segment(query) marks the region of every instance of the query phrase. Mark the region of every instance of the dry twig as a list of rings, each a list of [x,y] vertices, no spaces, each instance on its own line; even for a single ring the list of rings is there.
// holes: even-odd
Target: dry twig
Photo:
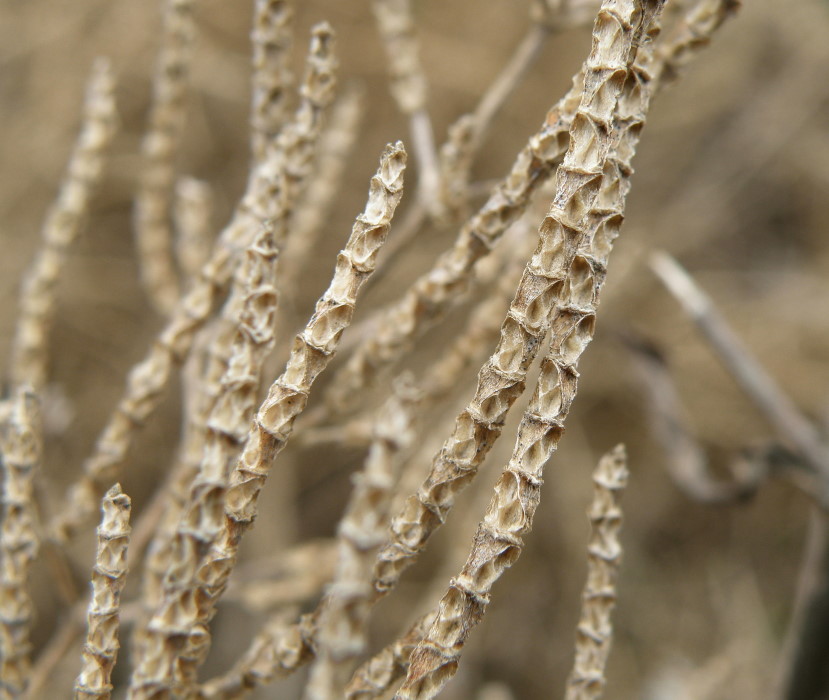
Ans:
[[[98,539],[96,556],[91,581],[92,590],[87,619],[87,636],[82,658],[83,665],[75,685],[75,699],[108,700],[112,694],[111,676],[120,645],[118,640],[120,600],[127,573],[127,554],[130,532],[129,522],[131,505],[129,497],[122,492],[120,485],[116,484],[106,494],[102,503],[102,521],[97,531]]]
[[[158,406],[175,367],[186,359],[196,335],[210,317],[231,279],[238,251],[245,247],[265,220],[273,221],[277,240],[281,242],[287,234],[287,226],[300,189],[309,171],[315,144],[321,129],[322,114],[333,97],[335,59],[333,55],[333,34],[329,26],[324,23],[313,28],[306,75],[302,89],[303,98],[292,123],[282,131],[273,154],[252,173],[248,188],[231,221],[220,236],[212,255],[154,343],[147,357],[130,371],[124,395],[98,439],[92,454],[85,462],[83,475],[70,489],[64,509],[54,517],[49,529],[53,538],[63,542],[93,513],[97,495],[114,478],[125,459],[138,429]]]
[[[117,117],[114,95],[114,82],[109,62],[99,58],[94,64],[87,86],[81,130],[69,162],[57,199],[50,209],[42,229],[43,246],[25,276],[20,298],[20,311],[12,347],[11,379],[14,386],[28,385],[40,392],[46,380],[48,365],[48,337],[56,304],[55,292],[58,279],[66,262],[69,248],[76,238],[88,211],[90,201],[101,180],[106,152],[115,132]]]
[[[10,411],[0,428],[0,453],[3,473],[2,500],[3,511],[0,529],[0,684],[6,697],[19,697],[25,692],[30,672],[30,648],[29,635],[32,616],[32,603],[29,591],[29,572],[39,549],[38,520],[34,499],[34,479],[41,455],[41,432],[38,400],[32,390],[23,388],[18,390],[10,400]]]
[[[611,614],[616,602],[616,582],[621,559],[621,548],[618,538],[622,515],[619,499],[628,479],[627,460],[624,446],[620,445],[602,458],[593,474],[594,496],[587,513],[591,523],[591,534],[588,546],[588,574],[582,597],[582,608],[577,633],[574,668],[567,682],[565,700],[599,700],[606,684],[604,673],[612,638]]]
[[[304,410],[312,384],[334,355],[341,335],[350,322],[358,292],[375,267],[377,253],[387,236],[391,219],[402,195],[402,178],[406,160],[402,144],[388,145],[381,159],[380,168],[372,179],[366,209],[358,217],[345,248],[339,255],[334,277],[303,332],[298,336],[284,372],[272,385],[256,416],[240,457],[231,472],[224,498],[224,507],[217,519],[204,522],[205,528],[190,529],[188,538],[193,544],[178,570],[169,572],[165,584],[165,596],[149,623],[143,653],[137,660],[132,680],[132,692],[136,698],[157,697],[178,688],[189,689],[209,643],[208,623],[225,588],[235,563],[242,537],[255,518],[259,495],[275,458],[289,440],[296,417]],[[179,640],[173,648],[164,640]]]
[[[161,315],[170,316],[175,310],[179,301],[179,283],[173,253],[171,217],[176,179],[176,159],[181,143],[186,114],[186,95],[195,26],[193,15],[194,0],[164,0],[161,45],[152,86],[152,98],[147,131],[142,144],[144,167],[140,180],[135,203],[135,237],[142,281],[152,304]]]

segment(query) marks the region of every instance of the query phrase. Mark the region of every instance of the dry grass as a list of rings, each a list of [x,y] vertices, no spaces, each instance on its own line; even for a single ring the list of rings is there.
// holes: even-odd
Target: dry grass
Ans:
[[[3,516],[0,539],[0,697],[135,697],[340,697],[471,698],[612,697],[818,700],[829,686],[819,653],[829,640],[826,454],[827,271],[825,190],[829,180],[824,67],[829,59],[829,7],[817,0],[788,5],[759,0],[670,0],[572,0],[486,6],[401,0],[258,0],[243,8],[206,0],[147,4],[85,0],[64,7],[36,0],[23,6],[2,5],[0,209],[4,226],[2,329],[8,382],[2,400]],[[630,460],[620,569],[617,490],[625,480],[620,450],[601,459],[588,529],[592,465],[621,441]]]

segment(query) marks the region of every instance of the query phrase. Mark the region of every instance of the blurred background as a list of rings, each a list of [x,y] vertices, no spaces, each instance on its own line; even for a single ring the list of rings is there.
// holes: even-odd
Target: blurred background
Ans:
[[[656,98],[642,138],[625,225],[610,264],[594,341],[580,364],[579,392],[560,449],[549,465],[535,526],[520,560],[495,587],[489,612],[469,642],[457,677],[442,696],[536,698],[558,694],[569,672],[585,570],[590,474],[600,455],[622,441],[628,448],[631,476],[624,503],[624,558],[608,679],[609,697],[650,699],[769,697],[793,602],[810,506],[806,498],[783,480],[771,480],[747,501],[725,506],[698,504],[676,489],[665,468],[665,454],[653,437],[640,381],[622,337],[635,334],[661,350],[686,406],[690,423],[718,475],[743,448],[773,444],[779,436],[746,398],[645,263],[650,250],[667,249],[687,267],[752,351],[806,415],[822,427],[829,421],[829,207],[829,82],[829,3],[813,0],[794,3],[748,0],[681,80]],[[139,287],[130,216],[160,24],[158,4],[110,0],[0,2],[0,261],[2,358],[7,358],[21,275],[39,245],[39,226],[55,193],[77,131],[84,83],[94,57],[104,54],[114,61],[121,124],[103,186],[62,281],[53,339],[52,380],[47,397],[46,504],[72,480],[123,388],[124,377],[162,325]],[[359,85],[366,105],[361,132],[317,253],[288,296],[287,319],[298,330],[326,285],[386,141],[408,138],[408,125],[389,95],[384,54],[367,0],[304,0],[296,4],[295,75],[300,74],[310,25],[326,18],[337,31],[341,86]],[[244,187],[248,165],[249,51],[250,3],[198,0],[192,79],[180,172],[209,182],[214,192],[213,228],[220,230]],[[436,140],[443,142],[448,125],[473,107],[530,27],[528,2],[451,3],[423,0],[415,6]],[[286,451],[282,494],[270,483],[245,556],[275,555],[275,547],[332,535],[348,492],[349,474],[363,460],[361,449],[320,445]],[[379,649],[433,603],[462,563],[496,475],[509,456],[525,396],[483,468],[476,486],[463,494],[451,519],[395,594],[382,602],[372,632],[372,649]],[[537,60],[496,118],[472,171],[475,182],[501,177],[590,51],[589,28],[575,28],[550,36]],[[138,513],[173,454],[180,426],[178,399],[173,394],[147,427],[122,482]],[[427,269],[455,235],[450,227],[430,226],[388,265],[358,306],[357,322]],[[227,669],[257,629],[261,614],[229,601],[217,616],[214,646],[205,677]],[[437,449],[473,389],[476,367],[467,371],[422,440]],[[41,569],[37,571],[35,648],[40,650],[57,623],[59,605]],[[442,351],[469,307],[465,305],[429,334],[407,365],[419,369]],[[72,549],[79,586],[83,587],[94,549],[92,531]],[[54,688],[65,692],[78,670],[79,643],[55,671]],[[258,697],[297,697],[302,675],[263,690]]]

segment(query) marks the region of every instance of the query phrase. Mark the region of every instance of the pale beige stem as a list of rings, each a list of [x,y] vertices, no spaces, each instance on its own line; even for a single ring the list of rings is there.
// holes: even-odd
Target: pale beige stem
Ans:
[[[781,439],[797,450],[817,473],[823,475],[824,480],[829,479],[829,451],[813,425],[805,419],[792,401],[742,343],[712,302],[691,277],[675,260],[665,253],[659,252],[652,257],[650,266],[692,319],[730,373],[774,427]]]
[[[251,124],[251,145],[254,162],[260,162],[265,159],[270,144],[274,142],[287,117],[286,98],[292,83],[290,60],[293,36],[293,9],[289,0],[256,0],[254,4],[254,17],[251,35],[253,61]]]
[[[260,377],[264,361],[274,344],[276,300],[276,262],[278,255],[272,227],[267,224],[247,253],[244,263],[237,273],[236,284],[241,300],[238,306],[237,327],[227,367],[220,380],[218,392],[206,423],[206,435],[203,453],[182,516],[170,541],[149,553],[144,601],[152,609],[161,603],[173,580],[183,596],[185,586],[189,585],[188,593],[193,596],[199,595],[199,586],[194,582],[176,580],[174,572],[187,571],[197,567],[200,554],[212,540],[221,525],[222,504],[230,468],[244,442],[255,408]],[[136,632],[136,657],[153,654],[151,647],[159,643],[158,635],[148,634],[145,625],[140,625]],[[177,649],[180,655],[196,657],[203,651],[196,647]],[[206,633],[196,641],[202,648],[210,642]],[[176,647],[170,637],[160,642],[167,648]],[[163,679],[173,686],[175,678]]]
[[[487,89],[473,112],[461,117],[449,128],[447,142],[441,147],[439,156],[440,176],[441,215],[451,221],[457,221],[465,212],[469,198],[470,175],[473,161],[482,144],[487,131],[498,112],[535,62],[550,32],[546,26],[536,24],[531,27],[506,64]]]
[[[375,324],[375,330],[356,349],[327,392],[326,399],[329,410],[336,415],[343,414],[353,407],[362,390],[373,382],[383,370],[399,359],[422,333],[446,314],[468,288],[475,264],[493,248],[511,224],[517,220],[525,209],[533,192],[548,176],[566,149],[566,135],[581,89],[580,75],[576,77],[572,90],[550,112],[542,129],[532,137],[516,160],[509,175],[501,182],[481,209],[465,224],[452,247],[441,256],[432,269],[420,277],[405,293],[402,299],[383,309]]]
[[[312,256],[323,233],[335,199],[340,189],[350,155],[356,142],[364,108],[360,92],[353,89],[345,92],[333,106],[329,123],[320,138],[318,151],[314,165],[314,175],[309,182],[306,192],[295,212],[292,224],[292,233],[285,252],[281,288],[285,294],[295,295],[300,279],[307,274],[306,266]],[[284,334],[278,333],[278,338]]]
[[[621,222],[632,158],[650,100],[648,60],[632,65],[640,41],[655,28],[662,2],[604,2],[594,26],[594,46],[585,68],[585,91],[571,130],[571,145],[558,174],[556,196],[542,228],[542,241],[528,267],[528,272],[548,255],[554,258],[570,241],[575,248],[566,261],[565,276],[548,303],[553,338],[530,403],[521,421],[513,454],[496,485],[495,492],[474,539],[470,555],[459,576],[453,579],[437,610],[437,618],[411,656],[407,676],[395,698],[433,698],[455,674],[466,639],[484,615],[493,583],[517,560],[523,547],[522,536],[529,532],[539,500],[544,465],[558,446],[576,390],[578,360],[592,338],[599,292],[604,281],[607,261]],[[425,503],[449,511],[456,482],[470,479],[474,471],[450,471],[426,482],[412,504],[422,503],[432,490],[442,485],[440,502],[431,496]],[[387,561],[396,565],[415,549],[402,537]],[[575,172],[581,173],[581,197],[574,202],[579,189],[566,186]],[[409,532],[430,520],[428,516],[412,522]],[[380,591],[386,590],[386,580],[379,578]],[[397,577],[400,569],[395,565],[390,571]]]
[[[119,615],[122,591],[125,584],[127,571],[127,553],[130,535],[129,523],[131,504],[129,497],[122,492],[120,485],[116,484],[106,494],[102,503],[102,520],[97,530],[98,544],[91,582],[92,591],[87,616],[87,635],[82,654],[82,669],[75,683],[74,696],[77,700],[109,700],[112,690],[111,677],[120,645],[118,638],[120,624]]]
[[[436,203],[440,177],[433,129],[427,106],[427,82],[420,58],[420,48],[413,17],[411,0],[373,0],[373,9],[386,53],[391,83],[391,92],[401,112],[409,118],[412,149],[419,170],[418,193],[418,204],[428,209]]]
[[[179,302],[179,282],[173,254],[171,217],[176,179],[176,161],[181,145],[186,115],[186,101],[195,24],[193,14],[194,0],[164,0],[161,42],[152,89],[152,98],[147,130],[141,148],[144,163],[135,202],[135,237],[142,281],[151,302],[158,312],[167,317],[174,312]]]
[[[611,616],[617,598],[616,585],[622,554],[618,537],[622,518],[622,512],[619,500],[628,478],[627,459],[624,446],[620,444],[611,452],[603,456],[593,474],[594,492],[588,514],[591,525],[591,533],[588,545],[588,573],[582,596],[581,614],[577,629],[574,666],[567,682],[565,700],[599,700],[606,684],[605,669],[610,650],[613,630]]]
[[[547,181],[561,160],[567,147],[567,132],[579,100],[583,77],[577,73],[570,92],[552,108],[540,130],[532,136],[513,164],[510,173],[496,185],[487,201],[465,224],[449,250],[442,254],[429,271],[419,277],[404,293],[402,297],[381,309],[373,323],[373,332],[365,334],[365,340],[356,347],[348,362],[338,373],[326,394],[326,405],[329,413],[339,416],[352,410],[365,389],[406,353],[422,334],[446,315],[468,289],[474,265],[497,245],[503,234],[523,213],[536,189]],[[650,68],[655,91],[673,82],[688,62],[709,43],[711,35],[736,8],[734,0],[706,0],[692,8],[679,24],[662,40],[656,40],[654,61]]]
[[[83,476],[70,487],[65,506],[52,520],[49,530],[54,540],[65,541],[93,514],[98,494],[115,479],[139,429],[160,403],[174,368],[186,359],[196,335],[209,319],[226,291],[239,253],[248,245],[265,220],[272,220],[278,241],[284,240],[293,208],[309,171],[316,142],[320,132],[323,112],[333,99],[335,58],[333,54],[333,34],[329,26],[324,23],[313,28],[306,75],[302,88],[302,100],[292,123],[281,132],[273,152],[252,174],[247,190],[232,219],[219,238],[212,255],[154,343],[147,357],[130,371],[124,395],[95,444],[92,455],[85,462]]]
[[[115,86],[109,63],[106,59],[96,59],[87,86],[81,130],[71,155],[57,199],[51,207],[42,228],[42,247],[31,266],[25,274],[20,297],[20,310],[12,346],[12,355],[10,372],[12,383],[17,386],[28,385],[39,391],[43,388],[48,372],[48,339],[56,304],[56,286],[67,259],[70,247],[77,237],[88,211],[90,202],[101,181],[106,153],[116,130],[117,116],[114,95]]]
[[[351,321],[358,292],[375,268],[377,253],[387,237],[392,217],[401,197],[406,155],[400,142],[386,147],[379,169],[371,181],[368,203],[357,219],[345,248],[339,255],[333,279],[304,330],[297,338],[284,372],[272,385],[254,420],[242,453],[231,472],[218,531],[209,530],[210,539],[200,539],[197,552],[187,559],[188,567],[168,572],[163,599],[150,620],[144,652],[136,662],[131,685],[131,698],[166,698],[176,689],[189,689],[206,650],[209,637],[208,625],[235,565],[241,540],[256,516],[259,496],[276,457],[284,448],[293,430],[293,422],[305,407],[313,383],[335,354],[342,333]],[[169,639],[179,640],[174,649],[164,643]]]
[[[20,388],[9,400],[10,411],[0,428],[0,454],[3,472],[2,499],[3,512],[0,527],[0,681],[6,697],[13,698],[21,697],[26,690],[30,675],[30,630],[33,608],[29,586],[29,573],[39,548],[38,521],[35,503],[33,482],[41,457],[41,433],[39,407],[36,395],[29,388]]]
[[[601,80],[587,78],[585,91],[571,129],[571,145],[557,176],[557,186],[552,208],[541,227],[539,244],[525,271],[501,331],[497,350],[480,370],[475,397],[457,418],[454,431],[434,460],[429,476],[392,521],[389,544],[382,550],[375,572],[375,585],[379,596],[391,589],[443,522],[454,504],[455,496],[475,477],[477,469],[502,430],[507,411],[524,390],[525,376],[550,326],[560,332],[556,308],[577,293],[579,302],[591,290],[594,277],[603,277],[603,270],[593,268],[600,264],[576,255],[581,244],[599,246],[601,258],[607,255],[622,219],[603,210],[614,205],[613,179],[619,176],[612,168],[605,174],[609,191],[601,188],[614,139],[610,126],[617,100],[624,87],[627,68],[635,53],[632,30],[613,13],[600,13],[598,22],[628,39],[609,44],[611,50],[619,52],[609,59],[614,70],[603,68],[593,52],[584,69],[603,75]],[[573,326],[573,345],[592,333],[592,316]],[[604,212],[601,216],[589,215],[594,205]],[[602,111],[590,107],[591,101],[598,102]],[[602,42],[594,41],[594,51],[603,47]],[[628,88],[637,95],[635,83]]]
[[[366,628],[372,597],[371,572],[377,548],[383,543],[388,525],[388,512],[399,469],[401,454],[414,440],[414,412],[420,397],[409,377],[403,376],[395,383],[392,396],[378,412],[373,438],[363,469],[355,477],[353,490],[338,528],[339,558],[336,574],[322,604],[316,635],[316,658],[312,665],[305,693],[306,700],[332,700],[341,696],[342,690],[351,673],[353,663],[364,651],[366,644]]]

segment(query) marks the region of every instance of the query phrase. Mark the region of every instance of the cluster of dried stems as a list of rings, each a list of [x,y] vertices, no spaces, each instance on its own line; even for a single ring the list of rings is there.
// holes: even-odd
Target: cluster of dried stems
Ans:
[[[736,0],[540,0],[534,4],[525,39],[473,111],[455,121],[443,146],[436,145],[411,0],[373,0],[377,30],[386,50],[392,97],[409,122],[409,156],[401,141],[385,147],[366,201],[334,262],[331,282],[300,332],[290,337],[282,300],[293,294],[324,230],[360,123],[361,97],[357,90],[336,90],[338,66],[334,29],[324,23],[313,26],[302,79],[295,86],[290,59],[295,36],[291,0],[255,0],[249,178],[227,226],[213,239],[210,185],[178,172],[195,25],[193,0],[163,0],[163,22],[133,219],[142,284],[165,326],[129,375],[121,398],[57,509],[36,500],[44,438],[41,415],[49,373],[49,333],[56,310],[59,277],[99,187],[117,124],[115,80],[105,59],[94,63],[79,136],[59,194],[44,223],[42,247],[25,275],[2,412],[3,513],[0,537],[0,697],[35,697],[48,686],[50,673],[86,630],[74,691],[78,698],[109,698],[116,679],[130,698],[240,698],[309,664],[303,698],[434,698],[455,675],[467,640],[486,611],[499,577],[518,560],[540,499],[544,468],[556,450],[577,391],[579,359],[593,337],[599,300],[631,185],[632,163],[653,98],[676,78],[738,7]],[[771,470],[787,475],[815,504],[813,572],[826,571],[825,523],[829,451],[818,432],[752,358],[687,274],[663,253],[652,264],[778,431],[787,448],[785,455],[756,455],[736,466],[731,481],[714,480],[683,421],[677,393],[659,356],[630,341],[677,484],[698,500],[725,502],[755,491]],[[260,509],[260,495],[290,438],[319,449],[365,448],[365,457],[332,540],[296,544],[273,555],[278,577],[241,575],[240,548]],[[514,436],[514,445],[478,521],[463,568],[435,590],[430,609],[384,648],[371,652],[367,626],[375,604],[393,591],[442,525],[504,430],[511,407],[526,393],[529,397]],[[586,583],[566,699],[598,698],[604,688],[619,563],[620,492],[627,480],[625,449],[621,445],[601,459],[596,471]],[[555,103],[502,179],[487,184],[482,204],[470,172],[495,115],[555,31],[592,23],[592,46],[568,93]],[[183,421],[177,452],[153,498],[136,511],[119,484],[145,423],[159,407],[179,369],[183,379]],[[388,236],[397,253],[429,223],[457,233],[432,266],[342,340]],[[99,508],[103,511],[91,575],[91,597],[66,595],[67,610],[48,642],[33,654],[31,580],[39,555],[56,581],[73,567],[72,541],[92,524]],[[817,698],[825,680],[811,655],[826,635],[820,627],[826,584],[819,578],[805,589],[792,629],[780,698]],[[213,637],[212,621],[223,598],[267,612],[258,630],[221,674],[204,667]],[[465,322],[436,360],[416,374],[401,368],[426,333],[473,297]],[[444,425],[429,421],[464,369],[481,365],[461,412]],[[340,349],[345,356],[307,413],[312,388]],[[124,635],[131,634],[128,668],[112,675]],[[425,434],[444,439],[432,455]],[[273,372],[273,357],[288,355],[283,368]],[[274,484],[290,500],[290,480]],[[403,185],[409,159],[417,176]]]

